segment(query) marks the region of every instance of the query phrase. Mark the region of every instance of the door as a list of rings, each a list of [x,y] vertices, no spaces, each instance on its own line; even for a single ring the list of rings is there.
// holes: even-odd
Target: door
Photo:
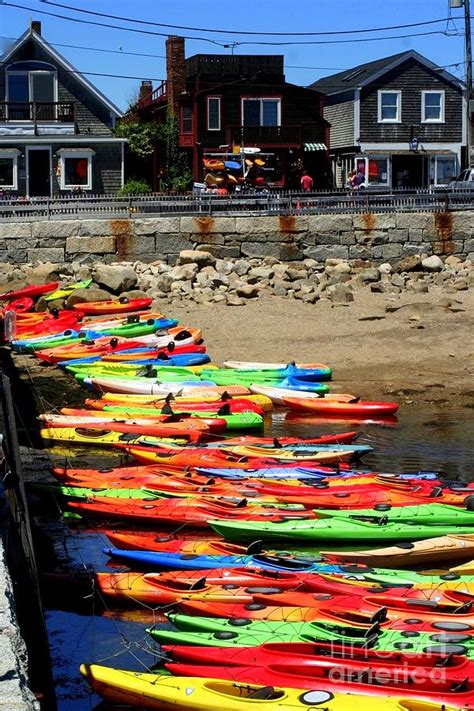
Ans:
[[[27,151],[27,194],[31,197],[37,196],[48,197],[51,195],[51,152],[49,148],[33,149],[29,148]]]
[[[426,187],[426,168],[424,162],[424,157],[419,155],[393,155],[392,160],[392,178],[393,188],[397,189]]]

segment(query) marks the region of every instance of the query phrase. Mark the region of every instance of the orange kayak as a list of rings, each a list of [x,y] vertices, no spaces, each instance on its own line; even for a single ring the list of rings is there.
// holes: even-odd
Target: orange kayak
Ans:
[[[384,416],[394,415],[398,409],[398,404],[393,402],[380,402],[364,401],[360,400],[352,402],[340,402],[324,399],[326,398],[284,398],[284,404],[291,409],[326,415],[346,415],[351,417]]]

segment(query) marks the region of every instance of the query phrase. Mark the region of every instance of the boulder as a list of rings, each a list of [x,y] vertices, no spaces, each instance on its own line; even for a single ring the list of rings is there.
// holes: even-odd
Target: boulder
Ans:
[[[105,288],[115,294],[119,294],[125,291],[132,289],[137,283],[138,279],[137,275],[131,266],[127,265],[101,265],[96,268],[94,276],[94,281],[100,286]]]
[[[273,269],[265,267],[252,267],[249,272],[249,276],[257,279],[257,281],[260,280],[271,279],[274,275]]]
[[[61,266],[58,264],[47,262],[46,263],[40,264],[32,269],[29,274],[28,279],[29,284],[36,285],[40,285],[59,280],[59,276],[61,271]]]
[[[110,299],[111,297],[110,293],[97,287],[76,289],[70,294],[65,303],[67,309],[71,308],[74,304],[106,301]]]
[[[247,299],[259,297],[259,290],[257,286],[253,285],[245,285],[237,288],[236,290],[237,296]]]
[[[445,265],[438,255],[432,255],[421,260],[421,264],[422,268],[428,271],[441,271]]]
[[[354,296],[352,290],[349,286],[342,284],[335,284],[327,287],[327,293],[329,297],[333,303],[349,303],[354,301]]]
[[[404,272],[413,271],[421,269],[421,259],[420,255],[410,255],[405,257],[398,261],[395,267],[395,271],[400,272]]]
[[[206,251],[194,250],[182,250],[179,254],[177,264],[182,265],[193,263],[197,264],[199,268],[207,266],[213,266],[216,262],[216,258],[210,253]]]
[[[389,262],[385,262],[378,266],[379,273],[382,274],[391,274],[392,270],[392,266]]]
[[[463,291],[468,289],[469,285],[467,280],[463,278],[459,278],[454,280],[452,284],[453,289],[457,291]]]
[[[361,281],[365,283],[376,282],[380,280],[380,274],[379,269],[375,267],[360,270],[358,274],[357,273],[357,278]]]
[[[194,280],[199,269],[198,263],[193,262],[189,262],[178,266],[176,266],[168,273],[171,278],[176,281],[190,281]]]
[[[276,296],[286,296],[288,292],[288,289],[289,283],[280,279],[275,279],[272,286],[273,292]]]
[[[238,276],[242,276],[248,273],[248,272],[251,268],[251,265],[249,261],[244,259],[239,259],[234,263],[234,267],[233,270]]]
[[[235,294],[231,294],[233,293],[227,295],[227,306],[240,306],[244,304],[246,302],[241,298],[240,298]]]

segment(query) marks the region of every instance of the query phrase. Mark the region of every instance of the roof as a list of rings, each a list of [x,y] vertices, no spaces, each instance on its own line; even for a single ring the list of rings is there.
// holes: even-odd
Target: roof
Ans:
[[[365,86],[386,73],[409,59],[414,59],[429,69],[436,72],[446,80],[459,86],[462,86],[462,82],[450,73],[440,69],[436,64],[414,50],[410,50],[362,64],[356,66],[338,73],[324,77],[312,83],[310,88],[326,94],[331,94],[343,92]]]
[[[17,50],[30,39],[37,43],[60,66],[66,71],[74,74],[76,80],[99,99],[116,117],[122,117],[123,112],[112,102],[94,85],[87,79],[71,64],[59,53],[40,35],[31,28],[24,33],[18,39],[0,59],[3,64],[11,58]]]

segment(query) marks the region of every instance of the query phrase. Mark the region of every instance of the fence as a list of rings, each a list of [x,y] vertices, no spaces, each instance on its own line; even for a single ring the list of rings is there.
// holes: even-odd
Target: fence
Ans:
[[[446,191],[434,192],[421,190],[416,192],[397,191],[381,193],[362,191],[358,193],[334,192],[303,193],[293,192],[269,192],[258,194],[239,194],[220,196],[213,194],[154,195],[150,196],[126,197],[83,195],[62,197],[0,200],[0,221],[22,221],[52,219],[104,218],[139,218],[144,216],[191,215],[206,216],[217,215],[293,215],[339,213],[355,214],[360,213],[409,212],[438,212],[458,210],[469,210],[474,208],[474,191]]]

